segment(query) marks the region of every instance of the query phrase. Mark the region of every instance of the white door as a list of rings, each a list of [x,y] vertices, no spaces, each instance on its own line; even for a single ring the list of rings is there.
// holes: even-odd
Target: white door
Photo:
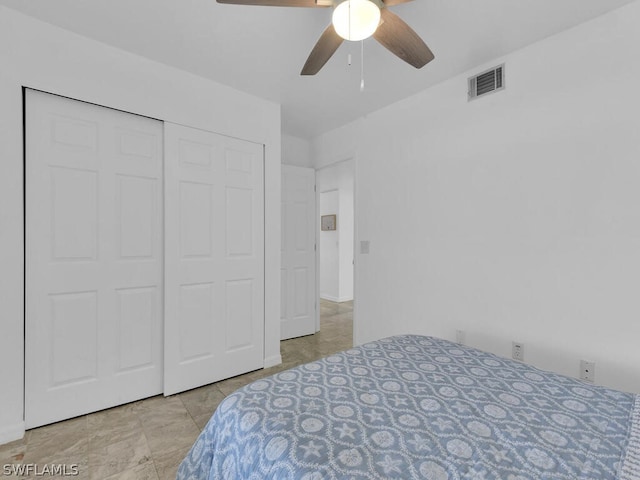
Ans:
[[[165,373],[164,394],[169,395],[263,367],[264,337],[264,223],[263,146],[165,122]]]
[[[25,423],[30,428],[158,394],[162,391],[162,163],[162,122],[43,93],[28,90],[26,100],[26,262]]]
[[[316,260],[315,245],[316,219],[315,196],[315,169],[282,165],[281,258],[281,339],[287,339],[315,333],[316,329]]]

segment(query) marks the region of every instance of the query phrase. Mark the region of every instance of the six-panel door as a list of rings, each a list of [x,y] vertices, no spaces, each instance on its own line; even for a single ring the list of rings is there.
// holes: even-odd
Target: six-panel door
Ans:
[[[316,333],[316,274],[315,233],[316,229],[315,170],[310,168],[282,165],[281,252],[281,340]]]
[[[164,393],[168,395],[263,367],[264,354],[264,223],[263,146],[257,144],[165,122],[165,370]]]
[[[163,376],[162,359],[162,257],[162,122],[39,92],[28,90],[26,101],[26,293],[25,423],[30,428],[161,393]]]

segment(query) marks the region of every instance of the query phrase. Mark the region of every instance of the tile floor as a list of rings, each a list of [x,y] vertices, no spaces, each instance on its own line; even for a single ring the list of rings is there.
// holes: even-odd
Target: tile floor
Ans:
[[[253,372],[169,397],[158,396],[118,407],[28,431],[23,439],[0,447],[0,477],[4,477],[4,466],[14,464],[36,464],[40,467],[53,464],[77,465],[79,475],[70,478],[105,480],[174,480],[177,467],[219,403],[229,394],[238,388],[257,379],[300,364],[308,362],[352,346],[352,302],[337,303],[321,300],[321,330],[317,334],[281,342],[282,365]],[[27,476],[13,475],[7,478],[32,478]],[[39,476],[34,478],[56,478]]]

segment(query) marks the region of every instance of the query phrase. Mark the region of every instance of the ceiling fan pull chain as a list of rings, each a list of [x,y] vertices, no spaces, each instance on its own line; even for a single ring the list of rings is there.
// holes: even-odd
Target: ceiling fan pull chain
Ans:
[[[360,91],[363,92],[364,90],[365,83],[364,82],[364,40],[361,40],[361,76]]]
[[[351,31],[352,24],[351,13],[351,3],[352,2],[348,1],[348,34],[349,38],[352,38]]]

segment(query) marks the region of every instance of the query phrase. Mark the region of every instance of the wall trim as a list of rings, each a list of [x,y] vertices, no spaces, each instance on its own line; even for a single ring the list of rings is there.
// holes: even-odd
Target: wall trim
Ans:
[[[274,355],[269,357],[265,357],[264,362],[264,369],[269,368],[274,366],[279,365],[282,363],[282,356],[280,355]]]
[[[329,295],[320,293],[320,298],[326,300],[338,303],[340,302],[340,298]]]
[[[25,434],[25,423],[26,422],[22,421],[16,424],[10,425],[0,428],[0,445],[2,445],[14,441],[19,440],[23,438]]]

